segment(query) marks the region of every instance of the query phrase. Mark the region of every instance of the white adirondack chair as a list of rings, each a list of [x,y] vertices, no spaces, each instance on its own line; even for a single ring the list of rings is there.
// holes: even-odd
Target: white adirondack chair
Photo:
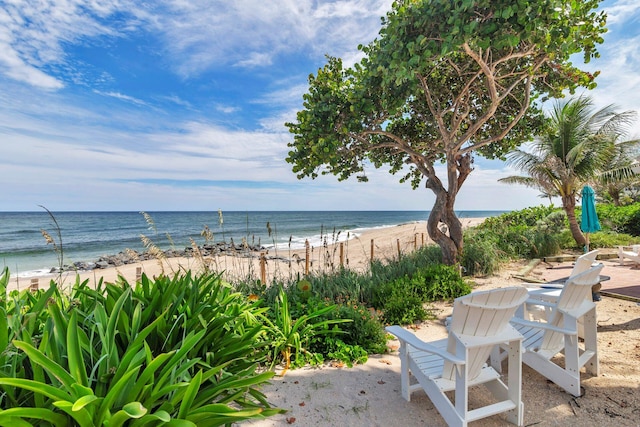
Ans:
[[[511,321],[512,325],[524,336],[522,359],[524,363],[574,396],[580,396],[580,371],[583,366],[587,373],[598,376],[599,370],[597,343],[596,306],[591,298],[591,287],[600,281],[599,276],[604,265],[599,264],[573,277],[566,282],[556,302],[548,303],[538,299],[528,300]],[[549,321],[527,321],[525,311],[528,304],[538,305],[545,304],[551,307]],[[503,346],[502,353],[499,346],[492,353],[491,364],[498,371],[500,367],[500,361],[507,356]],[[579,339],[579,321],[583,324],[583,344]],[[555,357],[561,354],[565,355],[563,362]]]
[[[564,283],[556,284],[538,284],[528,283],[522,284],[527,287],[529,298],[527,306],[525,307],[530,318],[536,320],[546,320],[550,319],[551,311],[557,302],[565,283],[574,277],[588,270],[593,267],[600,250],[596,249],[579,256],[576,260],[570,275]],[[546,304],[535,305],[529,301],[535,299],[542,301]],[[588,298],[593,298],[590,293]]]
[[[626,260],[630,260],[634,265],[640,265],[640,245],[631,245],[632,251],[625,250],[624,246],[618,246],[618,251],[619,261],[620,265],[626,265]]]
[[[523,406],[521,400],[521,347],[522,337],[509,323],[516,310],[527,298],[526,289],[513,287],[473,293],[455,300],[448,338],[428,343],[421,340],[412,333],[399,326],[386,327],[387,331],[396,336],[400,342],[401,372],[401,394],[408,402],[412,392],[422,388],[449,426],[466,426],[471,421],[506,412],[508,421],[519,426],[523,424]],[[507,343],[508,363],[507,385],[502,381],[499,373],[485,363],[493,347],[501,343]],[[493,403],[473,410],[469,410],[468,399],[469,388],[483,383],[495,398]],[[454,402],[446,395],[447,391],[454,391]],[[412,385],[410,374],[417,379],[417,383]]]

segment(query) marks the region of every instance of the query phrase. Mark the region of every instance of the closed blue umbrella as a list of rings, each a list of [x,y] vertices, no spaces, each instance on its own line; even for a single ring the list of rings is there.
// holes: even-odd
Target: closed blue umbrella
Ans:
[[[595,194],[593,189],[589,186],[585,185],[582,190],[582,206],[581,223],[580,228],[585,233],[586,243],[585,252],[589,252],[589,233],[599,231],[601,227],[596,211],[595,204]]]

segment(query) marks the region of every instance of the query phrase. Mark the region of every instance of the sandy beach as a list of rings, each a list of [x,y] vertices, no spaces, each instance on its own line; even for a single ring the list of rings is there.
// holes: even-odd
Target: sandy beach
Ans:
[[[254,427],[297,425],[302,426],[445,426],[444,422],[424,393],[415,392],[410,403],[400,397],[400,364],[397,351],[397,342],[390,340],[388,354],[371,356],[366,364],[350,368],[339,368],[328,364],[321,368],[307,368],[288,371],[284,377],[276,376],[263,390],[272,405],[287,409],[287,414],[241,424]],[[583,397],[575,398],[527,367],[523,368],[524,425],[557,426],[574,425],[587,426],[640,426],[640,306],[635,302],[606,297],[597,303],[598,335],[601,374],[596,378],[582,373]],[[398,251],[408,252],[423,244],[429,243],[426,233],[426,223],[413,223],[371,230],[343,244],[343,262],[353,269],[365,269],[370,261],[372,246],[375,259],[396,258]],[[120,275],[130,282],[135,281],[137,268],[151,277],[181,269],[199,270],[202,264],[193,258],[175,258],[164,262],[148,261],[120,267],[81,273],[80,278],[95,283],[102,277],[111,283]],[[280,251],[267,254],[266,271],[269,282],[275,277],[294,277],[305,270],[305,250]],[[260,259],[254,258],[217,257],[210,264],[230,278],[250,274],[259,277]],[[508,265],[496,276],[468,279],[474,283],[474,291],[521,284],[517,277],[527,264],[523,262]],[[321,247],[310,248],[310,269],[314,271],[328,271],[340,265],[340,245],[329,242]],[[428,341],[443,337],[447,334],[442,320],[452,313],[452,304],[448,302],[433,305],[438,318],[415,326],[415,334]],[[478,426],[509,425],[500,414],[474,423]],[[64,286],[72,286],[75,281],[75,273],[62,276]],[[541,264],[529,273],[530,277],[543,276],[545,266]],[[29,279],[14,280],[11,285],[23,289],[29,285]],[[480,223],[483,219],[463,219],[463,226],[469,227]],[[470,402],[473,398],[483,390],[473,390],[470,395]],[[40,278],[41,287],[51,278]]]

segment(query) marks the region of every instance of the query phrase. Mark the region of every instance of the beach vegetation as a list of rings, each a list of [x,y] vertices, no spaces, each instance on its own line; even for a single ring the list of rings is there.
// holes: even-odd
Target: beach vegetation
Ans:
[[[287,159],[298,179],[332,173],[343,181],[354,175],[360,181],[367,181],[366,168],[388,166],[390,174],[400,174],[400,182],[409,184],[415,189],[425,185],[436,197],[427,224],[428,235],[442,250],[443,263],[450,265],[457,263],[463,251],[463,228],[454,211],[457,195],[472,171],[475,154],[491,159],[500,158],[533,136],[543,125],[542,102],[550,97],[561,97],[566,89],[572,93],[579,87],[595,88],[595,75],[573,65],[575,54],[582,53],[585,63],[599,56],[596,46],[604,41],[606,14],[597,10],[600,0],[587,0],[559,5],[552,0],[489,0],[453,2],[446,0],[395,1],[384,19],[377,39],[360,48],[364,57],[351,68],[345,67],[341,58],[329,57],[325,66],[309,77],[309,90],[303,95],[304,107],[293,122],[286,124],[293,136]]]
[[[275,303],[272,307],[273,311],[272,316],[261,316],[266,327],[265,334],[265,342],[269,344],[271,349],[270,370],[280,363],[284,365],[283,375],[291,366],[298,367],[314,362],[322,363],[323,357],[308,350],[310,340],[319,335],[333,335],[341,333],[340,329],[331,327],[340,323],[349,322],[349,319],[327,319],[324,315],[335,310],[336,305],[312,306],[315,310],[310,310],[297,316],[293,316],[286,292],[280,286]]]
[[[543,131],[534,140],[529,149],[516,149],[507,156],[507,162],[522,171],[524,175],[507,177],[498,180],[510,184],[520,184],[539,189],[545,197],[559,197],[566,215],[571,233],[578,246],[585,246],[587,242],[576,217],[576,204],[583,186],[598,181],[598,177],[611,168],[613,162],[631,149],[638,146],[640,140],[622,140],[636,115],[635,111],[616,112],[613,104],[596,110],[590,97],[582,96],[555,103]]]
[[[264,310],[223,284],[218,276],[195,277],[188,274],[151,281],[145,275],[139,284],[131,285],[123,279],[117,284],[101,284],[94,290],[85,282],[75,284],[70,293],[61,293],[54,280],[46,290],[5,293],[9,274],[6,268],[0,279],[1,294],[0,307],[6,327],[0,335],[1,354],[0,373],[0,424],[5,425],[142,425],[163,423],[188,426],[205,425],[226,425],[238,421],[269,416],[283,411],[269,406],[258,387],[273,377],[273,372],[259,370],[260,365],[266,361],[267,349],[262,339],[266,327],[257,319]]]

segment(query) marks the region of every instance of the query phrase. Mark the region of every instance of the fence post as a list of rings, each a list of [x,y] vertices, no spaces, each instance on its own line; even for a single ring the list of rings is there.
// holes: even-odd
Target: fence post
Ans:
[[[371,239],[371,243],[370,256],[372,262],[374,258],[374,239]]]
[[[310,248],[309,241],[305,239],[305,275],[309,276],[310,260]]]
[[[397,239],[397,246],[398,256],[400,259],[401,255],[400,240],[401,239]]]
[[[422,246],[424,246],[424,239],[425,241],[424,237],[424,233],[421,234],[422,238]]]
[[[141,280],[142,271],[142,267],[136,267],[136,277],[135,281],[138,282],[142,281]]]
[[[417,250],[417,234],[414,234],[414,251]]]
[[[37,292],[39,289],[39,279],[37,278],[32,278],[30,282],[30,291],[33,293]]]
[[[342,241],[340,244],[340,266],[341,268],[344,267],[344,244]]]
[[[266,260],[265,253],[261,251],[260,256],[260,268],[261,280],[263,285],[266,285]]]

